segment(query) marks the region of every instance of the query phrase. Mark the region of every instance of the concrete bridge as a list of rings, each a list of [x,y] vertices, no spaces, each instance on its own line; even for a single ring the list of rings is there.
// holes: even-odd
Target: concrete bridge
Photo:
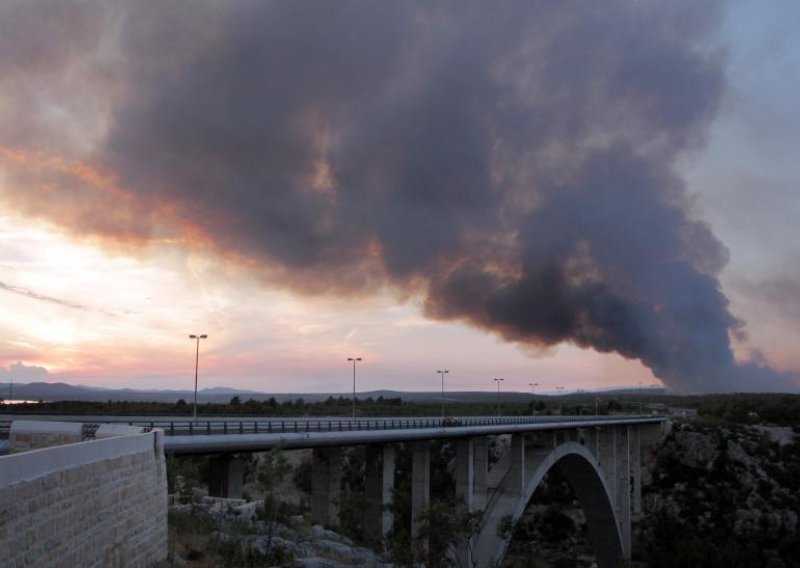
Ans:
[[[312,516],[323,523],[338,524],[343,446],[366,445],[366,525],[376,537],[383,537],[392,529],[392,518],[386,506],[392,501],[397,443],[405,443],[412,451],[412,536],[419,538],[421,513],[430,505],[430,441],[436,439],[449,439],[455,446],[456,495],[460,505],[471,511],[482,511],[479,532],[459,545],[456,552],[460,565],[484,567],[500,562],[507,550],[509,535],[499,533],[498,528],[520,518],[536,489],[548,472],[557,467],[566,476],[582,507],[600,568],[616,566],[631,555],[631,515],[641,511],[641,449],[659,438],[664,417],[647,416],[548,416],[540,417],[387,418],[353,419],[221,419],[210,421],[116,419],[120,421],[164,430],[164,452],[175,454],[211,454],[211,488],[216,495],[241,496],[244,462],[236,454],[280,448],[288,449],[312,448]],[[507,451],[490,467],[489,436],[511,436]],[[95,418],[79,417],[84,422]]]

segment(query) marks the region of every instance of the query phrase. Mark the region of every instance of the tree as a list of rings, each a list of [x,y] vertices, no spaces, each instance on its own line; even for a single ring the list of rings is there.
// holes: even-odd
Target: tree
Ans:
[[[283,564],[286,559],[286,553],[282,548],[275,546],[273,538],[275,534],[277,517],[280,511],[280,503],[275,494],[278,485],[291,472],[292,468],[281,448],[277,447],[263,455],[256,470],[256,483],[264,493],[264,499],[259,515],[267,523],[267,534],[266,565]]]
[[[265,520],[274,521],[277,515],[278,509],[278,501],[275,496],[275,490],[277,486],[291,471],[291,466],[280,447],[276,447],[265,454],[260,461],[256,471],[256,481],[258,485],[264,493],[264,500],[263,505]]]
[[[461,507],[455,507],[450,503],[442,501],[432,503],[423,513],[421,517],[420,534],[420,543],[425,542],[427,547],[419,546],[415,551],[415,560],[430,568],[457,566],[456,555],[456,547],[462,542],[466,540],[469,547],[469,539],[479,531],[483,511],[468,511]]]

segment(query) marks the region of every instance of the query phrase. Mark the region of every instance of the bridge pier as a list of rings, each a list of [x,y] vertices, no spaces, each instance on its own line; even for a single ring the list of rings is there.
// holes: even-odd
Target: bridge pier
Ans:
[[[457,502],[463,504],[468,511],[473,510],[474,496],[474,448],[473,439],[468,438],[464,439],[458,439],[455,444],[456,448],[455,475],[456,485],[456,496]]]
[[[487,499],[488,465],[488,440],[486,436],[478,436],[473,439],[474,475],[474,495],[473,504],[476,509],[485,507]]]
[[[600,429],[597,427],[591,427],[586,430],[585,437],[585,444],[598,462],[600,458],[600,440],[601,442]]]
[[[620,527],[620,532],[622,539],[622,553],[624,558],[628,559],[631,555],[631,477],[630,456],[631,452],[630,443],[630,426],[619,426],[614,428],[617,430],[617,448],[615,464],[617,471],[616,503],[617,517]]]
[[[244,471],[244,460],[229,456],[212,457],[209,462],[209,494],[216,497],[232,498],[241,499],[243,495]]]
[[[600,449],[598,461],[606,483],[615,512],[622,544],[622,557],[631,558],[631,471],[641,472],[638,462],[632,465],[631,430],[630,426],[610,426],[599,431],[600,441],[599,445]],[[641,494],[641,487],[639,482],[639,497]],[[638,472],[634,478],[635,485]]]
[[[464,505],[465,511],[472,511],[474,507],[474,491],[475,471],[474,454],[475,446],[472,438],[466,438],[456,440],[455,476],[456,480],[456,502]],[[458,544],[456,548],[457,561],[459,566],[471,566],[472,562],[469,537]]]
[[[640,428],[633,428],[633,441],[631,445],[632,452],[631,455],[631,472],[633,481],[632,514],[642,514],[642,480],[641,457],[641,437]]]
[[[600,440],[598,462],[601,468],[612,501],[616,508],[617,482],[617,463],[616,454],[617,450],[616,433],[616,428],[612,426],[603,429],[598,432],[599,440]]]
[[[395,462],[395,448],[392,444],[377,446],[368,446],[366,450],[365,470],[366,516],[365,527],[370,537],[377,541],[386,537],[393,527],[393,516],[387,505],[391,503],[394,486]]]
[[[410,445],[412,453],[412,483],[411,506],[412,525],[411,530],[412,540],[416,541],[420,538],[421,516],[425,510],[429,507],[430,501],[430,443],[427,441],[413,442]]]
[[[560,430],[559,443],[573,442],[580,443],[580,434],[578,429],[574,428],[564,430]]]
[[[342,450],[340,446],[320,447],[313,449],[312,460],[312,484],[311,507],[312,517],[321,523],[337,525],[339,521],[339,499],[341,487],[342,467]]]
[[[526,483],[525,460],[526,462],[525,451],[525,433],[515,434],[511,438],[511,444],[508,451],[511,452],[511,462],[507,487],[514,495],[523,495],[525,490]]]

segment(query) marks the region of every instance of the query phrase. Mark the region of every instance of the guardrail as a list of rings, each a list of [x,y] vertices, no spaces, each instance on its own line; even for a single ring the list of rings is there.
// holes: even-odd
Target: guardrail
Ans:
[[[597,422],[642,419],[663,419],[659,416],[637,415],[586,415],[580,416],[493,417],[417,418],[406,417],[400,418],[360,419],[301,419],[297,418],[277,420],[271,419],[233,420],[187,420],[183,421],[119,420],[115,422],[153,429],[157,428],[163,430],[167,436],[190,435],[246,434],[263,434],[397,430],[428,428],[453,428],[483,426],[496,426],[518,424],[536,424],[582,422],[590,421]],[[11,420],[0,420],[0,439],[8,439]],[[88,415],[82,418],[86,425],[96,429],[98,424]],[[89,439],[92,433],[87,432]]]
[[[440,418],[354,419],[343,420],[325,419],[260,420],[174,421],[132,421],[126,422],[131,425],[162,429],[167,436],[186,435],[255,434],[338,432],[413,429],[426,428],[452,428],[482,426],[494,426],[516,424],[539,424],[595,421],[599,422],[629,419],[651,419],[660,417],[637,415],[605,415],[603,416],[552,416],[530,417],[479,417]]]

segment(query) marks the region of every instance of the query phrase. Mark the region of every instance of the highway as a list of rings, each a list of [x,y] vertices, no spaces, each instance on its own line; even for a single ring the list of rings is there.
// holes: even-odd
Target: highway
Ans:
[[[0,430],[7,431],[11,420],[47,420],[80,422],[89,425],[108,422],[122,423],[160,429],[165,432],[164,450],[169,453],[188,454],[230,453],[248,451],[264,451],[279,446],[287,449],[411,441],[417,440],[516,433],[630,424],[657,423],[663,421],[665,417],[636,415],[570,416],[512,416],[448,417],[443,421],[441,417],[387,417],[350,419],[338,417],[310,418],[304,417],[262,418],[222,417],[194,421],[185,417],[80,416],[68,415],[0,415]]]

